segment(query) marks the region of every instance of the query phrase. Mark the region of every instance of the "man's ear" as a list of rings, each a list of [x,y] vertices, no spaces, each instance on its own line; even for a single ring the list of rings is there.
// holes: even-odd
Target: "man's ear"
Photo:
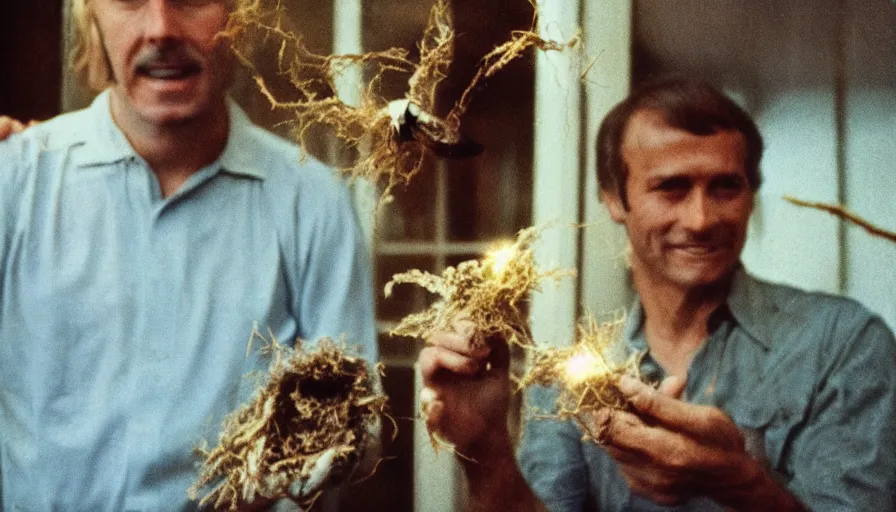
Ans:
[[[612,219],[618,223],[623,223],[626,218],[626,210],[617,192],[608,191],[604,190],[600,190],[599,194],[601,199],[604,203]]]

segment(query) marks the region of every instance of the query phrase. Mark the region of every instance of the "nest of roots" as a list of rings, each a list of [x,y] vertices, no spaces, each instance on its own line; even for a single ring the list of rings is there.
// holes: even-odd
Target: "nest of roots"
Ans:
[[[239,503],[249,503],[259,498],[275,499],[290,495],[290,486],[309,477],[310,470],[325,452],[334,448],[335,456],[328,482],[346,477],[359,459],[368,437],[368,427],[385,408],[386,397],[377,394],[365,360],[347,355],[342,345],[323,337],[312,351],[305,351],[280,345],[274,340],[265,348],[273,353],[273,363],[265,381],[252,400],[227,417],[217,446],[210,450],[202,446],[196,450],[205,459],[201,473],[189,492],[194,500],[203,489],[208,489],[199,506],[211,504],[217,509],[237,510]],[[310,507],[319,495],[319,491],[311,496],[294,497],[303,508]]]
[[[603,435],[601,424],[594,427],[592,419],[595,412],[602,409],[619,410],[629,410],[629,402],[619,389],[618,383],[623,374],[638,378],[640,374],[638,367],[642,354],[628,355],[619,337],[625,320],[621,318],[599,324],[590,314],[579,327],[576,341],[572,346],[556,348],[537,347],[533,351],[532,362],[527,373],[519,381],[520,388],[536,385],[558,388],[560,392],[556,404],[556,410],[548,414],[541,411],[535,413],[539,419],[572,420],[579,425],[586,438],[599,443]]]
[[[440,276],[416,269],[394,275],[384,288],[385,296],[390,296],[394,285],[401,283],[415,284],[441,297],[423,312],[408,315],[391,332],[396,335],[426,338],[435,332],[451,330],[453,322],[459,318],[469,319],[478,327],[471,344],[474,348],[484,346],[487,339],[497,335],[509,343],[527,347],[533,346],[526,313],[522,306],[543,279],[548,277],[558,279],[572,272],[556,270],[541,272],[536,268],[532,247],[540,232],[535,228],[528,228],[519,232],[517,239],[512,245],[490,252],[481,260],[471,260],[460,263],[457,267],[448,267]]]
[[[286,109],[294,114],[293,133],[300,145],[305,148],[305,136],[312,125],[328,126],[347,148],[358,149],[360,155],[351,167],[345,170],[350,176],[384,184],[384,198],[396,184],[406,183],[422,169],[424,159],[431,151],[424,137],[419,134],[410,140],[399,140],[387,109],[389,102],[400,98],[385,98],[380,89],[384,74],[395,72],[410,75],[405,97],[426,113],[436,114],[436,90],[446,75],[453,59],[454,33],[447,0],[436,0],[418,47],[420,56],[417,62],[412,61],[405,48],[392,48],[360,54],[320,55],[309,51],[299,34],[285,28],[282,0],[239,0],[224,35],[231,39],[236,54],[251,71],[259,88],[275,109]],[[513,32],[511,39],[483,57],[473,78],[444,120],[445,129],[457,133],[460,128],[460,120],[482,82],[533,47],[546,51],[561,51],[576,44],[577,37],[566,43],[542,40],[534,31],[534,18],[531,30]],[[275,96],[253,63],[252,55],[255,44],[272,41],[279,45],[277,66],[280,76],[287,79],[295,90],[297,99],[287,101]],[[337,96],[337,81],[350,68],[361,66],[368,83],[361,91],[359,105],[348,105]]]

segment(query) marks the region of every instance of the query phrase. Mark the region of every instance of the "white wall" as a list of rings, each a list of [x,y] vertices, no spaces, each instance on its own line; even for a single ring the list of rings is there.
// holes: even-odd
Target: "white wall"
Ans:
[[[764,179],[743,259],[748,268],[761,277],[814,290],[846,294],[859,300],[896,328],[896,243],[873,237],[859,228],[847,226],[841,238],[840,221],[823,212],[793,206],[780,199],[785,193],[813,201],[839,203],[882,227],[896,231],[896,3],[886,0],[726,0],[635,0],[635,37],[636,71],[672,71],[698,74],[711,80],[733,94],[755,116],[768,146],[763,163]]]

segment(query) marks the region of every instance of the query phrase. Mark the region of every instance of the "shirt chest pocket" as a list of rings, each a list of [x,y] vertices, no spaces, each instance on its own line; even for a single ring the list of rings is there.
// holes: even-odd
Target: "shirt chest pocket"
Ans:
[[[805,422],[809,407],[809,392],[795,386],[785,387],[779,383],[774,386],[764,386],[745,400],[745,406],[730,414],[744,434],[748,451],[768,468],[788,479],[791,472],[788,467],[788,454],[792,441]]]

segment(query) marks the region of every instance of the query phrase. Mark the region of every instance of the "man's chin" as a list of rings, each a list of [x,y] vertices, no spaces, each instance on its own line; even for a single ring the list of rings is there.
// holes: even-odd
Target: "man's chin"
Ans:
[[[721,285],[727,284],[734,272],[734,265],[716,267],[700,269],[682,269],[677,272],[674,280],[684,287],[691,288],[709,288]]]
[[[168,126],[173,127],[187,125],[192,123],[202,117],[203,110],[193,105],[152,105],[142,109],[142,117],[155,125],[162,127]]]

